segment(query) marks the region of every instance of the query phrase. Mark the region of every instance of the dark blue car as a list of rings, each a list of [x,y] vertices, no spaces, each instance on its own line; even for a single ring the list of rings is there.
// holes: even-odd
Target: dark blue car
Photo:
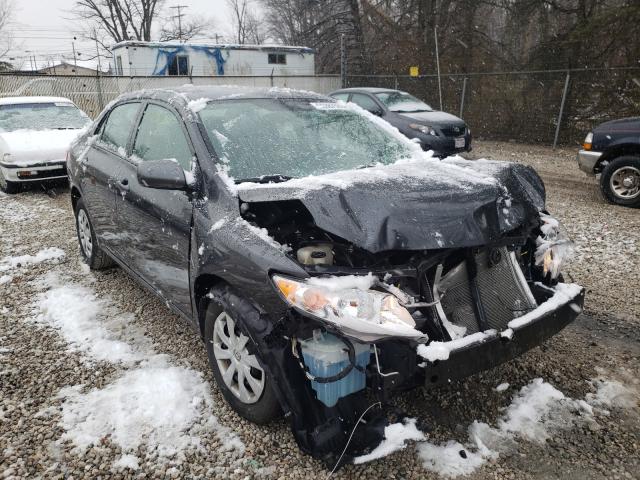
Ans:
[[[380,88],[348,88],[333,92],[329,95],[336,99],[354,103],[373,114],[379,116],[388,122],[410,139],[417,139],[424,151],[432,150],[436,156],[443,157],[471,150],[471,131],[463,120],[449,113],[435,110],[429,105],[415,97],[403,91]]]

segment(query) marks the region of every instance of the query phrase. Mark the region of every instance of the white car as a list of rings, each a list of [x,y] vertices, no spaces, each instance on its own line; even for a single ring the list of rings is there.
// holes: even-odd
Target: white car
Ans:
[[[31,182],[66,178],[66,153],[70,144],[90,121],[89,117],[68,98],[57,97],[31,96],[0,98],[0,189],[8,193],[15,193],[19,188],[21,182]]]

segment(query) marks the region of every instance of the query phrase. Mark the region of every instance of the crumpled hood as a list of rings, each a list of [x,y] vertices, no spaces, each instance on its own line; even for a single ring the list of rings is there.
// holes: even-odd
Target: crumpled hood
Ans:
[[[503,162],[480,161],[468,161],[458,158],[451,158],[443,161],[433,160],[408,161],[386,166],[355,170],[268,184],[242,183],[237,186],[239,198],[247,202],[257,202],[299,199],[311,213],[317,226],[371,252],[398,249],[413,250],[468,247],[486,244],[538,216],[538,212],[545,207],[545,192],[543,182],[531,167]]]
[[[69,129],[59,130],[19,130],[8,132],[0,132],[0,150],[4,153],[11,153],[10,162],[21,165],[40,163],[51,161],[65,160],[66,152],[70,144],[83,130],[81,129]]]

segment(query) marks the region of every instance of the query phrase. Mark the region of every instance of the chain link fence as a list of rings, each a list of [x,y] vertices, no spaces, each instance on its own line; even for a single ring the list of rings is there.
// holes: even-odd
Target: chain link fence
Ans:
[[[593,126],[611,119],[640,115],[640,68],[484,73],[441,75],[442,109],[465,119],[476,137],[530,143],[551,144],[558,143],[572,145],[580,143]],[[214,85],[277,86],[328,93],[341,87],[340,75],[291,76],[147,77],[25,75],[4,74],[0,76],[0,97],[28,95],[60,96],[69,98],[92,117],[96,116],[106,104],[122,93],[143,89],[172,87],[190,83],[197,85]],[[372,86],[405,90],[430,103],[437,110],[440,106],[437,75],[423,75],[418,77],[396,76],[353,75],[346,77],[346,87]],[[560,117],[561,104],[564,109]]]
[[[459,74],[441,76],[442,98],[442,109],[463,118],[471,128],[474,136],[488,139],[547,144],[557,143],[571,145],[581,143],[586,133],[596,125],[605,121],[624,117],[640,115],[640,68],[612,69]],[[380,87],[404,90],[424,100],[435,109],[440,109],[437,75],[407,76],[354,76],[346,76],[347,87]],[[563,104],[563,112],[560,118],[560,111]]]
[[[341,87],[338,75],[316,76],[248,76],[196,77],[160,76],[144,77],[88,76],[25,75],[7,74],[0,76],[0,97],[17,96],[57,96],[69,98],[92,118],[98,115],[105,105],[122,93],[144,89],[177,87],[189,83],[196,85],[234,85],[268,87],[274,86],[328,93]]]

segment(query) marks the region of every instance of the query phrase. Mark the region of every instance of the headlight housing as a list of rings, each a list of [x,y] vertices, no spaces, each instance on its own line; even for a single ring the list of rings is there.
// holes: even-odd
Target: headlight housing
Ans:
[[[4,153],[2,157],[3,162],[8,163],[12,162],[11,161],[11,154],[9,153]]]
[[[583,148],[586,150],[590,150],[592,149],[593,133],[591,132],[589,132],[586,137],[583,144]]]
[[[537,266],[542,266],[544,275],[550,274],[551,279],[556,279],[559,275],[561,270],[571,258],[574,252],[574,246],[572,241],[570,240],[567,232],[563,225],[555,218],[545,213],[540,213],[541,224],[540,227],[541,234],[536,240],[535,262]]]
[[[352,276],[344,277],[301,279],[294,279],[274,274],[272,280],[286,303],[302,312],[337,328],[346,334],[365,341],[372,341],[387,337],[426,338],[425,334],[415,329],[415,322],[407,309],[402,306],[394,295],[370,289],[373,277]]]
[[[432,126],[427,125],[423,125],[412,123],[408,125],[412,129],[428,135],[437,136],[438,136],[438,134]]]

